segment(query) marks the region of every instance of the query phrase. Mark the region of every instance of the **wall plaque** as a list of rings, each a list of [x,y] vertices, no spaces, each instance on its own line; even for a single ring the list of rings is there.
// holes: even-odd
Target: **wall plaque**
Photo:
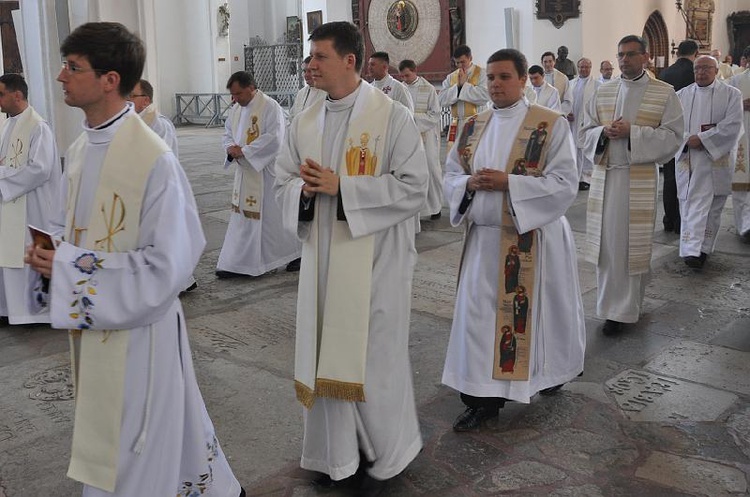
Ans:
[[[580,15],[580,0],[536,0],[537,19],[546,19],[551,21],[556,28],[561,28],[566,20],[572,18],[578,18]]]

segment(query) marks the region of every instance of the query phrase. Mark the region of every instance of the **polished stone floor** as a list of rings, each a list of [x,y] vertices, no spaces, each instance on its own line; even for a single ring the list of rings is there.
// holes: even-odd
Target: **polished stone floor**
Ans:
[[[687,268],[677,255],[677,235],[664,233],[657,224],[652,279],[646,293],[646,313],[639,322],[614,339],[600,334],[601,322],[595,315],[595,271],[581,259],[587,192],[581,192],[568,214],[579,245],[579,270],[587,319],[586,373],[552,397],[535,397],[530,405],[508,404],[496,421],[471,434],[455,434],[450,425],[463,406],[453,391],[439,384],[451,321],[457,268],[461,249],[461,229],[451,228],[445,216],[437,221],[425,220],[417,241],[420,255],[415,274],[410,346],[416,395],[425,447],[411,466],[388,486],[386,496],[548,495],[553,496],[716,496],[747,495],[750,472],[750,245],[741,242],[733,231],[730,201],[725,210],[718,248],[701,273]],[[200,385],[223,447],[236,474],[251,496],[348,495],[344,490],[320,490],[310,486],[311,473],[298,469],[302,431],[300,405],[295,401],[292,380],[297,274],[282,271],[253,279],[216,280],[213,273],[227,224],[232,175],[221,168],[220,130],[191,127],[179,129],[181,158],[195,191],[208,244],[195,274],[199,288],[183,298]],[[72,428],[67,333],[45,327],[5,327],[0,331],[0,497],[79,496],[80,486],[65,477]]]

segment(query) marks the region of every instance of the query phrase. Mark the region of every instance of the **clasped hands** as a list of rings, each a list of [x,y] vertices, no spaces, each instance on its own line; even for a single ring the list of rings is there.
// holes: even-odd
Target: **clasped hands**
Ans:
[[[489,168],[484,168],[470,176],[467,182],[467,191],[508,191],[508,174],[503,171]]]
[[[604,126],[603,133],[607,138],[612,139],[625,139],[630,137],[630,130],[631,126],[630,122],[625,120],[621,117],[616,120],[612,122],[609,126]]]
[[[313,198],[317,193],[321,193],[333,196],[337,195],[339,191],[339,185],[340,177],[330,168],[324,167],[311,159],[307,158],[304,163],[300,166],[300,176],[305,183],[302,187],[303,195],[307,198]]]
[[[228,147],[226,151],[227,151],[227,155],[228,155],[235,159],[239,159],[244,157],[241,146],[235,144]]]

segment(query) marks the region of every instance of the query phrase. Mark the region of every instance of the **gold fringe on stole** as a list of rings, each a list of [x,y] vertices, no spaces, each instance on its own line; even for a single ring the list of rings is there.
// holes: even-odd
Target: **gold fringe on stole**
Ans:
[[[365,402],[364,388],[363,384],[346,382],[317,377],[315,385],[315,396],[330,398],[351,402]]]
[[[750,184],[744,183],[733,183],[732,186],[732,191],[745,192],[746,192],[750,191]]]
[[[302,403],[305,408],[310,409],[315,401],[315,394],[313,390],[312,390],[303,383],[299,381],[295,380],[295,385],[296,397],[299,402]]]
[[[257,220],[261,219],[260,218],[260,213],[258,212],[253,212],[246,210],[244,210],[240,211],[239,207],[231,204],[231,208],[234,213],[238,213],[242,212],[245,218]]]

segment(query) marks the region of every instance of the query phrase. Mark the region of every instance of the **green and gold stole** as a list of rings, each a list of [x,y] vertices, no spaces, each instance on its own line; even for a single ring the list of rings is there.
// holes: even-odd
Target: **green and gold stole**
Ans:
[[[75,262],[82,274],[73,293],[70,317],[80,321],[79,329],[70,331],[71,360],[76,391],[76,400],[73,439],[68,477],[112,493],[116,484],[122,414],[124,402],[124,384],[129,334],[128,330],[91,330],[96,327],[94,305],[117,305],[117,301],[97,303],[97,291],[92,278],[98,268],[106,267],[106,258],[100,259],[93,253],[81,255]],[[82,232],[87,232],[84,248],[101,252],[125,252],[137,249],[142,205],[148,178],[159,156],[170,149],[136,114],[128,114],[112,139],[104,160],[87,227],[76,225],[75,214],[88,140],[84,133],[75,141],[68,152],[68,191],[65,234],[67,239],[77,246]]]
[[[657,174],[653,162],[644,164],[631,164],[629,168],[630,189],[629,194],[629,234],[628,259],[629,274],[634,275],[648,272],[650,268],[657,183]],[[607,167],[609,163],[609,142],[601,156],[596,156],[588,200],[587,219],[587,240],[586,261],[598,265],[601,242],[602,215]],[[633,125],[657,128],[660,124],[672,87],[666,83],[650,78]],[[608,126],[614,121],[619,90],[622,83],[619,79],[616,84],[608,84],[600,86],[596,98],[597,113],[602,126]]]
[[[3,203],[0,209],[0,267],[7,268],[23,268],[27,228],[26,201],[26,193],[11,201]],[[30,143],[30,136],[35,127],[45,120],[30,106],[18,116],[14,127],[7,138],[9,142],[6,148],[6,155],[3,159],[2,165],[14,169],[19,170],[27,166]],[[0,133],[1,137],[5,127],[9,125],[10,120],[6,120]]]
[[[492,377],[498,380],[528,380],[533,329],[531,325],[537,260],[537,250],[533,248],[537,241],[536,232],[519,234],[514,223],[510,204],[508,200],[503,208],[501,228],[501,244],[499,250],[500,264],[494,357]],[[543,176],[549,142],[549,138],[560,114],[539,105],[531,104],[514,140],[505,170],[509,174]],[[491,109],[469,119],[465,124],[457,145],[461,164],[467,174],[474,173],[473,163],[476,147],[492,114]]]
[[[255,170],[246,158],[237,159],[238,164],[234,182],[231,202],[233,212],[243,214],[246,218],[260,220],[264,186],[263,173]],[[248,120],[248,126],[242,133],[241,146],[249,145],[262,134],[264,125],[262,121],[265,108],[269,98],[258,89],[253,100],[258,99],[255,110]],[[233,107],[231,116],[232,132],[236,133],[240,120],[242,107],[238,104]]]
[[[346,221],[333,220],[329,254],[319,253],[320,210],[317,206],[321,195],[315,197],[316,209],[308,239],[303,242],[300,281],[298,296],[297,327],[295,358],[295,386],[297,398],[305,407],[310,408],[318,396],[348,401],[365,402],[364,388],[371,303],[371,292],[375,234],[354,238]],[[384,148],[393,102],[386,94],[363,82],[353,108],[346,133],[346,141],[337,172],[341,177],[362,175],[379,176],[383,173]],[[325,114],[325,100],[320,100],[297,117],[298,144],[301,159],[310,158],[322,164],[322,132]],[[329,265],[327,279],[323,316],[318,316],[318,265],[320,257],[327,257]]]

